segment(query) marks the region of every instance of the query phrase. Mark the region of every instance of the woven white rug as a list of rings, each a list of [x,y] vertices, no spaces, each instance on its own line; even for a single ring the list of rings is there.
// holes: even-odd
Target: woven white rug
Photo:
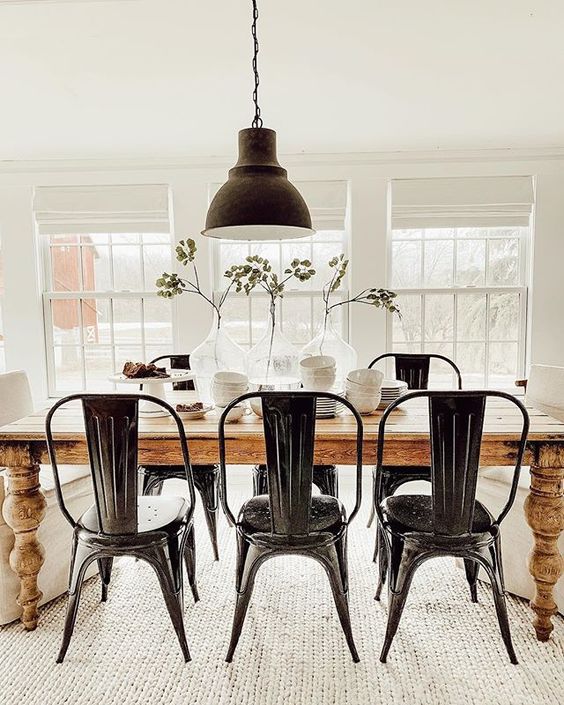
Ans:
[[[0,702],[4,705],[228,705],[292,705],[299,704],[347,705],[385,703],[438,705],[456,703],[551,705],[562,701],[564,674],[564,620],[557,617],[552,641],[538,644],[532,632],[530,610],[524,601],[509,598],[510,624],[520,666],[510,665],[501,639],[489,587],[480,585],[478,606],[471,603],[464,577],[451,560],[430,561],[418,571],[386,666],[378,662],[386,621],[386,598],[380,604],[373,600],[376,577],[371,558],[374,531],[364,528],[367,503],[351,530],[349,545],[351,609],[353,628],[361,663],[352,663],[335,611],[327,579],[320,566],[306,559],[284,558],[270,560],[260,569],[245,625],[232,665],[223,662],[229,639],[234,601],[234,533],[220,518],[220,562],[214,564],[200,513],[197,525],[198,573],[201,601],[195,606],[187,589],[185,621],[193,661],[185,665],[153,572],[144,564],[125,559],[116,564],[107,603],[99,603],[100,583],[95,577],[84,588],[76,627],[64,665],[54,664],[62,635],[66,599],[60,598],[42,609],[40,626],[35,633],[25,633],[17,622],[0,629]]]

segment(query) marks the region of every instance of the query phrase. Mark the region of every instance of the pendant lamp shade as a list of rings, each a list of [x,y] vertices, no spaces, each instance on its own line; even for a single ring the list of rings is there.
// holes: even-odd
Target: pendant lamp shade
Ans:
[[[202,234],[209,237],[234,240],[280,240],[304,237],[314,233],[308,208],[300,193],[287,178],[287,172],[278,162],[276,152],[276,131],[261,127],[252,127],[239,131],[239,154],[237,163],[229,170],[228,180],[219,190],[210,204]]]

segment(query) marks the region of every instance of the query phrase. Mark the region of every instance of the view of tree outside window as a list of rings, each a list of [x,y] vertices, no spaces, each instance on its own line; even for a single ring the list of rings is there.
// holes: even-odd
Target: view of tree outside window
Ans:
[[[47,237],[45,312],[48,348],[50,394],[57,394],[83,389],[112,389],[108,376],[121,368],[126,360],[146,361],[172,350],[173,340],[172,303],[156,298],[155,281],[171,264],[171,238],[169,234],[125,233],[96,234],[52,235]]]
[[[523,370],[525,345],[527,290],[525,284],[525,264],[529,227],[460,227],[452,228],[396,229],[392,231],[390,277],[390,287],[397,291],[403,318],[390,317],[392,351],[440,353],[454,359],[463,373],[465,386],[510,387]],[[450,375],[436,363],[431,370],[436,383],[450,385]]]
[[[214,290],[217,297],[228,281],[222,274],[232,265],[243,263],[247,256],[257,255],[268,259],[276,273],[281,276],[284,268],[295,258],[302,260],[309,259],[317,273],[309,281],[299,284],[290,281],[278,306],[282,329],[286,337],[299,348],[310,341],[322,320],[323,306],[321,291],[322,285],[332,277],[328,262],[335,256],[347,251],[346,234],[343,230],[326,230],[302,239],[270,242],[246,242],[222,240],[214,242]],[[245,294],[230,294],[223,308],[223,322],[231,336],[238,344],[247,349],[256,343],[264,333],[264,328],[268,315],[268,296],[257,287],[248,298]],[[334,313],[334,325],[346,338],[346,316],[343,312],[343,307],[338,307]],[[346,280],[342,289],[334,293],[336,299],[346,296]]]

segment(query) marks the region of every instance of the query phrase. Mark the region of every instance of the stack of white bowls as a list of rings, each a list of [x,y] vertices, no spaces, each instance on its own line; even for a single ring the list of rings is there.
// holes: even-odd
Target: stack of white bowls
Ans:
[[[360,414],[369,414],[377,409],[381,399],[381,388],[384,375],[379,370],[371,369],[358,369],[349,372],[345,381],[345,396],[350,403],[355,407]]]
[[[238,372],[220,371],[213,376],[211,387],[211,394],[219,413],[234,399],[248,391],[249,385],[247,375]],[[232,422],[239,419],[244,413],[244,405],[238,405],[229,414],[228,422]],[[240,406],[240,412],[236,411]]]
[[[334,357],[322,355],[317,355],[304,358],[300,362],[300,378],[304,389],[310,391],[327,391],[331,389],[335,383],[336,377],[336,361]]]

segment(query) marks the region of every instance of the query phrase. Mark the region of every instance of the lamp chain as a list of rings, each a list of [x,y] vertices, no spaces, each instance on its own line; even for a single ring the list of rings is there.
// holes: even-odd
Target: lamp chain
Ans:
[[[253,10],[252,36],[253,38],[253,57],[252,64],[254,76],[254,81],[253,100],[255,108],[255,112],[252,124],[252,128],[259,128],[263,126],[263,121],[261,117],[261,111],[258,102],[259,77],[257,60],[259,49],[259,45],[257,37],[257,20],[259,15],[256,0],[252,0]]]

